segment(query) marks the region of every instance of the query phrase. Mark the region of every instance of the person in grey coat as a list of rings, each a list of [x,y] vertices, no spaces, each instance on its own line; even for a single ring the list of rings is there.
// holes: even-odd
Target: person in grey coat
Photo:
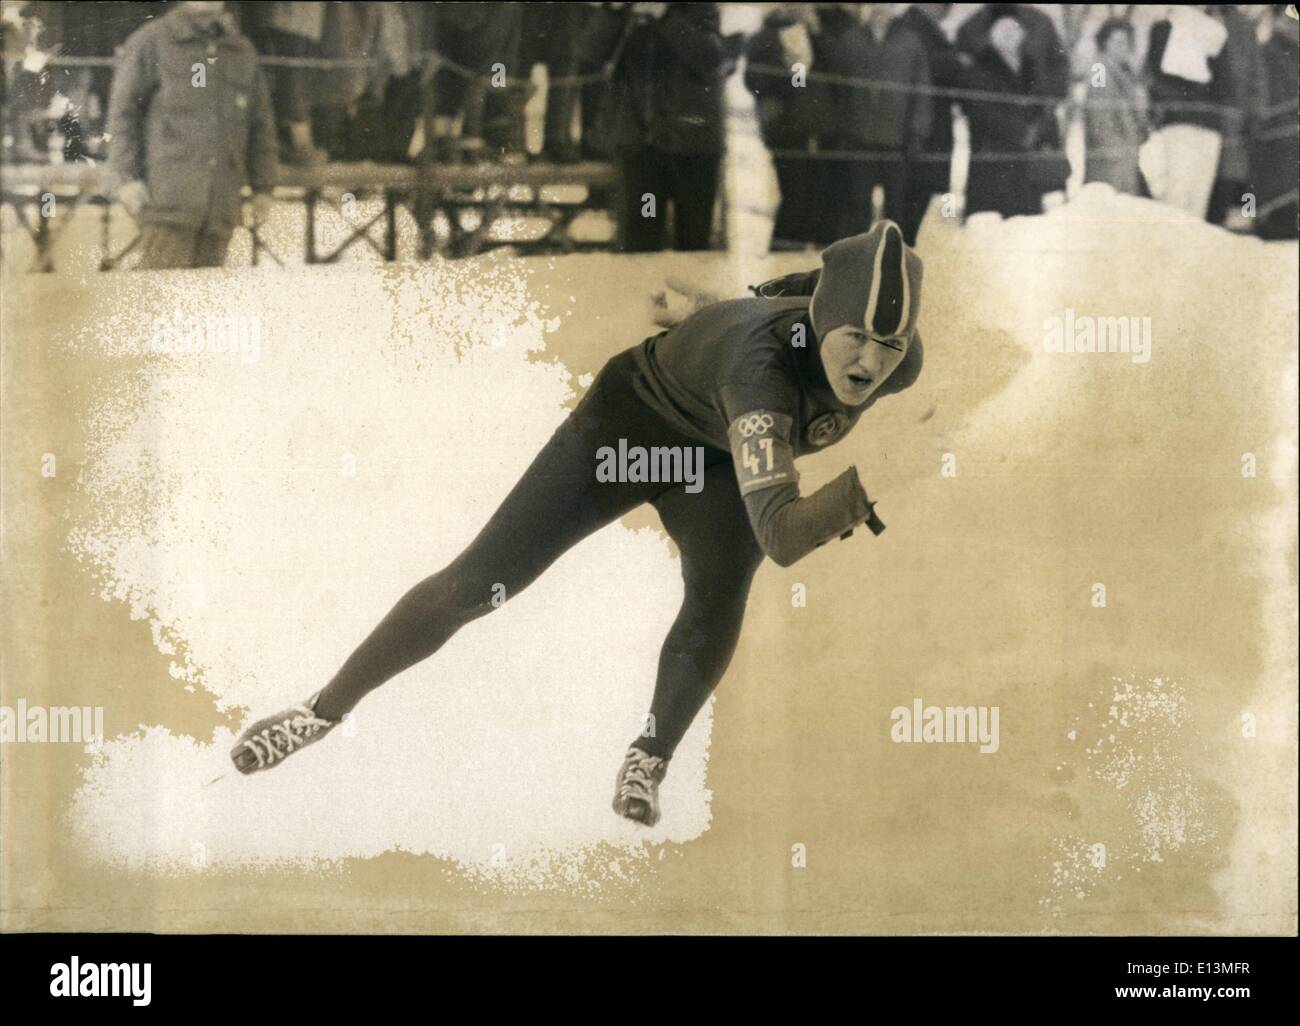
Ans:
[[[232,233],[242,220],[241,190],[247,182],[254,190],[254,222],[265,219],[276,174],[277,139],[267,88],[252,45],[237,30],[219,2],[187,2],[138,30],[127,40],[112,89],[108,122],[110,168],[119,183],[118,198],[141,226],[141,269],[222,266]]]

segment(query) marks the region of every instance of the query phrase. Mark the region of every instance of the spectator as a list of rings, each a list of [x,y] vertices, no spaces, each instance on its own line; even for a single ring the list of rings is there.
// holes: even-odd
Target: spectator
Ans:
[[[1254,107],[1261,73],[1261,50],[1256,37],[1256,24],[1236,5],[1220,5],[1210,9],[1210,14],[1222,23],[1227,32],[1221,63],[1224,79],[1223,143],[1221,148],[1218,169],[1207,212],[1209,222],[1249,231],[1251,222],[1242,215],[1242,196],[1252,186],[1249,139],[1253,128],[1250,115]]]
[[[141,225],[141,268],[156,269],[222,265],[233,229],[241,222],[241,189],[246,180],[252,186],[254,223],[262,221],[268,211],[276,164],[276,137],[268,92],[252,46],[235,28],[220,3],[191,0],[138,30],[126,42],[111,94],[109,120],[111,168],[120,182],[119,199]]]
[[[579,158],[579,150],[572,134],[574,116],[578,108],[580,87],[570,81],[578,72],[578,34],[586,14],[583,3],[562,2],[524,5],[523,56],[522,67],[526,75],[537,63],[545,66],[548,78],[545,107],[542,156],[557,163],[573,163]]]
[[[975,60],[985,51],[994,22],[1010,15],[1017,20],[1025,36],[1019,48],[1024,87],[1030,95],[1063,102],[1069,94],[1070,64],[1068,52],[1052,18],[1031,4],[987,4],[961,25],[957,33],[957,49]],[[1028,148],[1039,154],[1022,166],[1028,178],[1023,194],[1034,194],[1034,212],[1040,212],[1042,194],[1064,190],[1070,170],[1063,153],[1062,136],[1053,103],[1044,103],[1021,110],[1026,117],[1034,115],[1034,144]]]
[[[161,5],[156,3],[124,2],[75,5],[50,1],[6,4],[6,20],[13,14],[15,25],[30,18],[40,28],[38,36],[30,40],[34,52],[27,57],[112,57],[128,36],[157,14]],[[45,65],[38,68],[34,62],[29,69],[37,72],[27,84],[33,113],[43,112],[42,123],[65,140],[63,158],[69,161],[103,157],[102,136],[113,72],[110,66],[85,67]],[[13,120],[9,123],[20,130],[14,134],[31,146],[30,132]],[[53,144],[47,137],[40,158],[54,157]]]
[[[522,29],[522,12],[519,4],[463,3],[459,2],[436,4],[438,51],[445,60],[436,70],[433,85],[433,140],[435,159],[454,162],[483,158],[490,146],[500,154],[523,152],[523,125],[508,94],[509,86],[494,87],[490,84],[503,67],[506,78],[522,78],[519,57]],[[455,126],[459,119],[459,136]]]
[[[941,96],[933,97],[929,136],[920,141],[920,150],[910,164],[903,209],[897,219],[907,243],[914,247],[920,227],[933,195],[949,193],[951,185],[951,166],[954,147],[953,126],[953,99]],[[910,5],[899,22],[919,40],[925,53],[932,86],[949,91],[959,86],[962,70],[957,50],[939,25],[953,6],[946,3],[920,3]]]
[[[1227,38],[1227,28],[1195,5],[1173,6],[1167,18],[1154,24],[1151,31],[1146,65],[1155,129],[1142,154],[1142,168],[1153,196],[1201,218],[1205,217],[1220,158],[1226,86],[1222,54]]]
[[[488,52],[488,60],[505,68],[506,85],[498,85],[496,80],[481,82],[479,87],[486,91],[483,106],[483,137],[489,155],[492,159],[521,164],[527,160],[524,110],[535,89],[529,77],[530,68],[522,58],[524,15],[528,5],[520,3],[488,3],[488,21],[494,49]]]
[[[357,121],[360,129],[359,156],[382,163],[405,163],[411,158],[411,150],[422,137],[417,131],[430,101],[425,88],[425,65],[420,53],[437,48],[434,33],[435,8],[428,3],[377,3],[376,37],[364,48],[374,59],[359,107]]]
[[[1084,114],[1086,153],[1085,181],[1107,182],[1120,192],[1137,195],[1139,191],[1138,151],[1144,140],[1147,102],[1144,87],[1131,64],[1134,36],[1131,24],[1124,19],[1112,18],[1103,22],[1096,35],[1097,57],[1085,87]]]
[[[604,161],[614,155],[607,139],[601,135],[601,126],[613,96],[610,77],[619,58],[632,22],[624,15],[625,3],[583,3],[576,34],[577,74],[587,80],[581,85],[581,129],[579,146],[583,157]]]
[[[662,250],[666,242],[666,207],[671,203],[677,250],[708,249],[724,142],[722,88],[730,64],[716,4],[692,3],[654,4],[634,3],[624,16],[632,19],[613,77],[608,129],[623,172],[624,198],[621,222],[623,244],[631,252]]]
[[[829,145],[845,154],[847,159],[828,159],[824,165],[823,197],[834,197],[834,202],[823,204],[823,243],[868,231],[872,222],[872,192],[879,185],[884,193],[884,216],[895,221],[904,209],[910,158],[920,150],[931,129],[930,70],[922,39],[892,15],[891,4],[863,5],[860,16],[832,17],[826,25],[822,45],[825,53],[824,70],[837,77],[886,83],[886,88],[836,82],[823,91],[829,110],[834,111],[835,130]]]
[[[282,139],[279,158],[286,164],[312,166],[324,163],[328,155],[313,142],[312,114],[317,80],[323,72],[316,68],[272,65],[268,73],[275,117]],[[250,33],[259,51],[269,56],[294,59],[323,57],[322,39],[326,4],[322,2],[275,0],[269,3],[246,5]]]
[[[958,50],[974,57],[984,50],[994,21],[1011,14],[1018,20],[1026,35],[1021,50],[1031,90],[1040,95],[1063,99],[1068,95],[1070,71],[1068,53],[1051,17],[1033,6],[1024,4],[987,4],[958,27],[956,45]]]
[[[65,153],[64,139],[59,130],[60,116],[68,107],[70,96],[84,91],[84,76],[46,67],[49,52],[62,46],[65,11],[59,8],[38,8],[29,3],[0,5],[0,26],[4,34],[4,101],[0,113],[5,128],[4,159],[16,163],[36,163],[52,160],[63,161]]]
[[[1300,136],[1297,132],[1297,97],[1300,87],[1297,70],[1300,65],[1300,34],[1295,17],[1287,13],[1287,5],[1273,5],[1266,27],[1270,35],[1261,50],[1261,77],[1257,93],[1257,126],[1252,153],[1252,164],[1255,169],[1257,232],[1264,239],[1296,239],[1298,234],[1298,194],[1295,170],[1300,164]]]
[[[313,104],[313,134],[332,160],[359,160],[366,156],[361,110],[372,75],[371,67],[361,63],[323,68],[315,77]],[[321,51],[325,58],[340,61],[356,61],[358,57],[371,57],[374,40],[378,37],[379,4],[344,0],[326,3],[321,38]]]
[[[814,55],[813,34],[817,23],[810,9],[795,10],[785,7],[771,11],[759,32],[750,40],[744,85],[756,97],[756,112],[764,144],[772,151],[780,195],[773,236],[773,249],[798,249],[816,241],[818,199],[816,164],[811,152],[818,133],[816,93],[805,77],[821,66]],[[802,85],[795,85],[794,66],[803,66],[805,78]]]
[[[1033,76],[1022,52],[1027,34],[1019,14],[1010,7],[1002,7],[990,23],[987,41],[963,74],[963,87],[974,91],[1005,94],[1010,100],[976,99],[963,102],[970,126],[971,159],[966,192],[966,214],[994,210],[1006,217],[1041,213],[1045,183],[1052,184],[1061,173],[1050,167],[1045,173],[1039,165],[1049,159],[1039,156],[1043,139],[1052,140],[1056,126],[1054,112],[1044,104],[1022,102],[1034,98]]]

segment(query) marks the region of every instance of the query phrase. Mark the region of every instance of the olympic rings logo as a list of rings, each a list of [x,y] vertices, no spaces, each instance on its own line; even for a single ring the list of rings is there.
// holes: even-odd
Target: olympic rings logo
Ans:
[[[765,433],[774,427],[774,419],[769,413],[753,413],[739,419],[737,423],[737,429],[742,438],[748,438],[757,433]]]

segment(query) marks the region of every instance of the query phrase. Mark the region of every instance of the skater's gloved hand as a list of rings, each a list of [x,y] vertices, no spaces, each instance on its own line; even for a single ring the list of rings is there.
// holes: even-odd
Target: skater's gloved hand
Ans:
[[[867,527],[875,536],[879,536],[884,530],[886,526],[878,517],[875,512],[875,503],[871,503],[869,513],[864,522]]]
[[[676,277],[670,276],[665,279],[666,287],[651,294],[651,316],[656,326],[668,328],[680,323],[702,308],[718,301],[718,296],[706,290],[700,289]]]
[[[876,516],[874,509],[874,504],[872,502],[870,512],[863,522],[875,536],[879,536],[884,530],[886,525]],[[839,540],[847,540],[852,536],[856,527],[849,529],[839,536]]]

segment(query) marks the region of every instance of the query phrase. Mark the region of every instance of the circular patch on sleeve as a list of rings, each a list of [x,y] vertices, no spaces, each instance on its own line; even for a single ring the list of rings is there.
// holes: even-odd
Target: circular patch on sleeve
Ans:
[[[839,439],[848,428],[849,419],[845,414],[830,412],[816,418],[807,425],[805,435],[807,442],[814,447],[824,447]]]

